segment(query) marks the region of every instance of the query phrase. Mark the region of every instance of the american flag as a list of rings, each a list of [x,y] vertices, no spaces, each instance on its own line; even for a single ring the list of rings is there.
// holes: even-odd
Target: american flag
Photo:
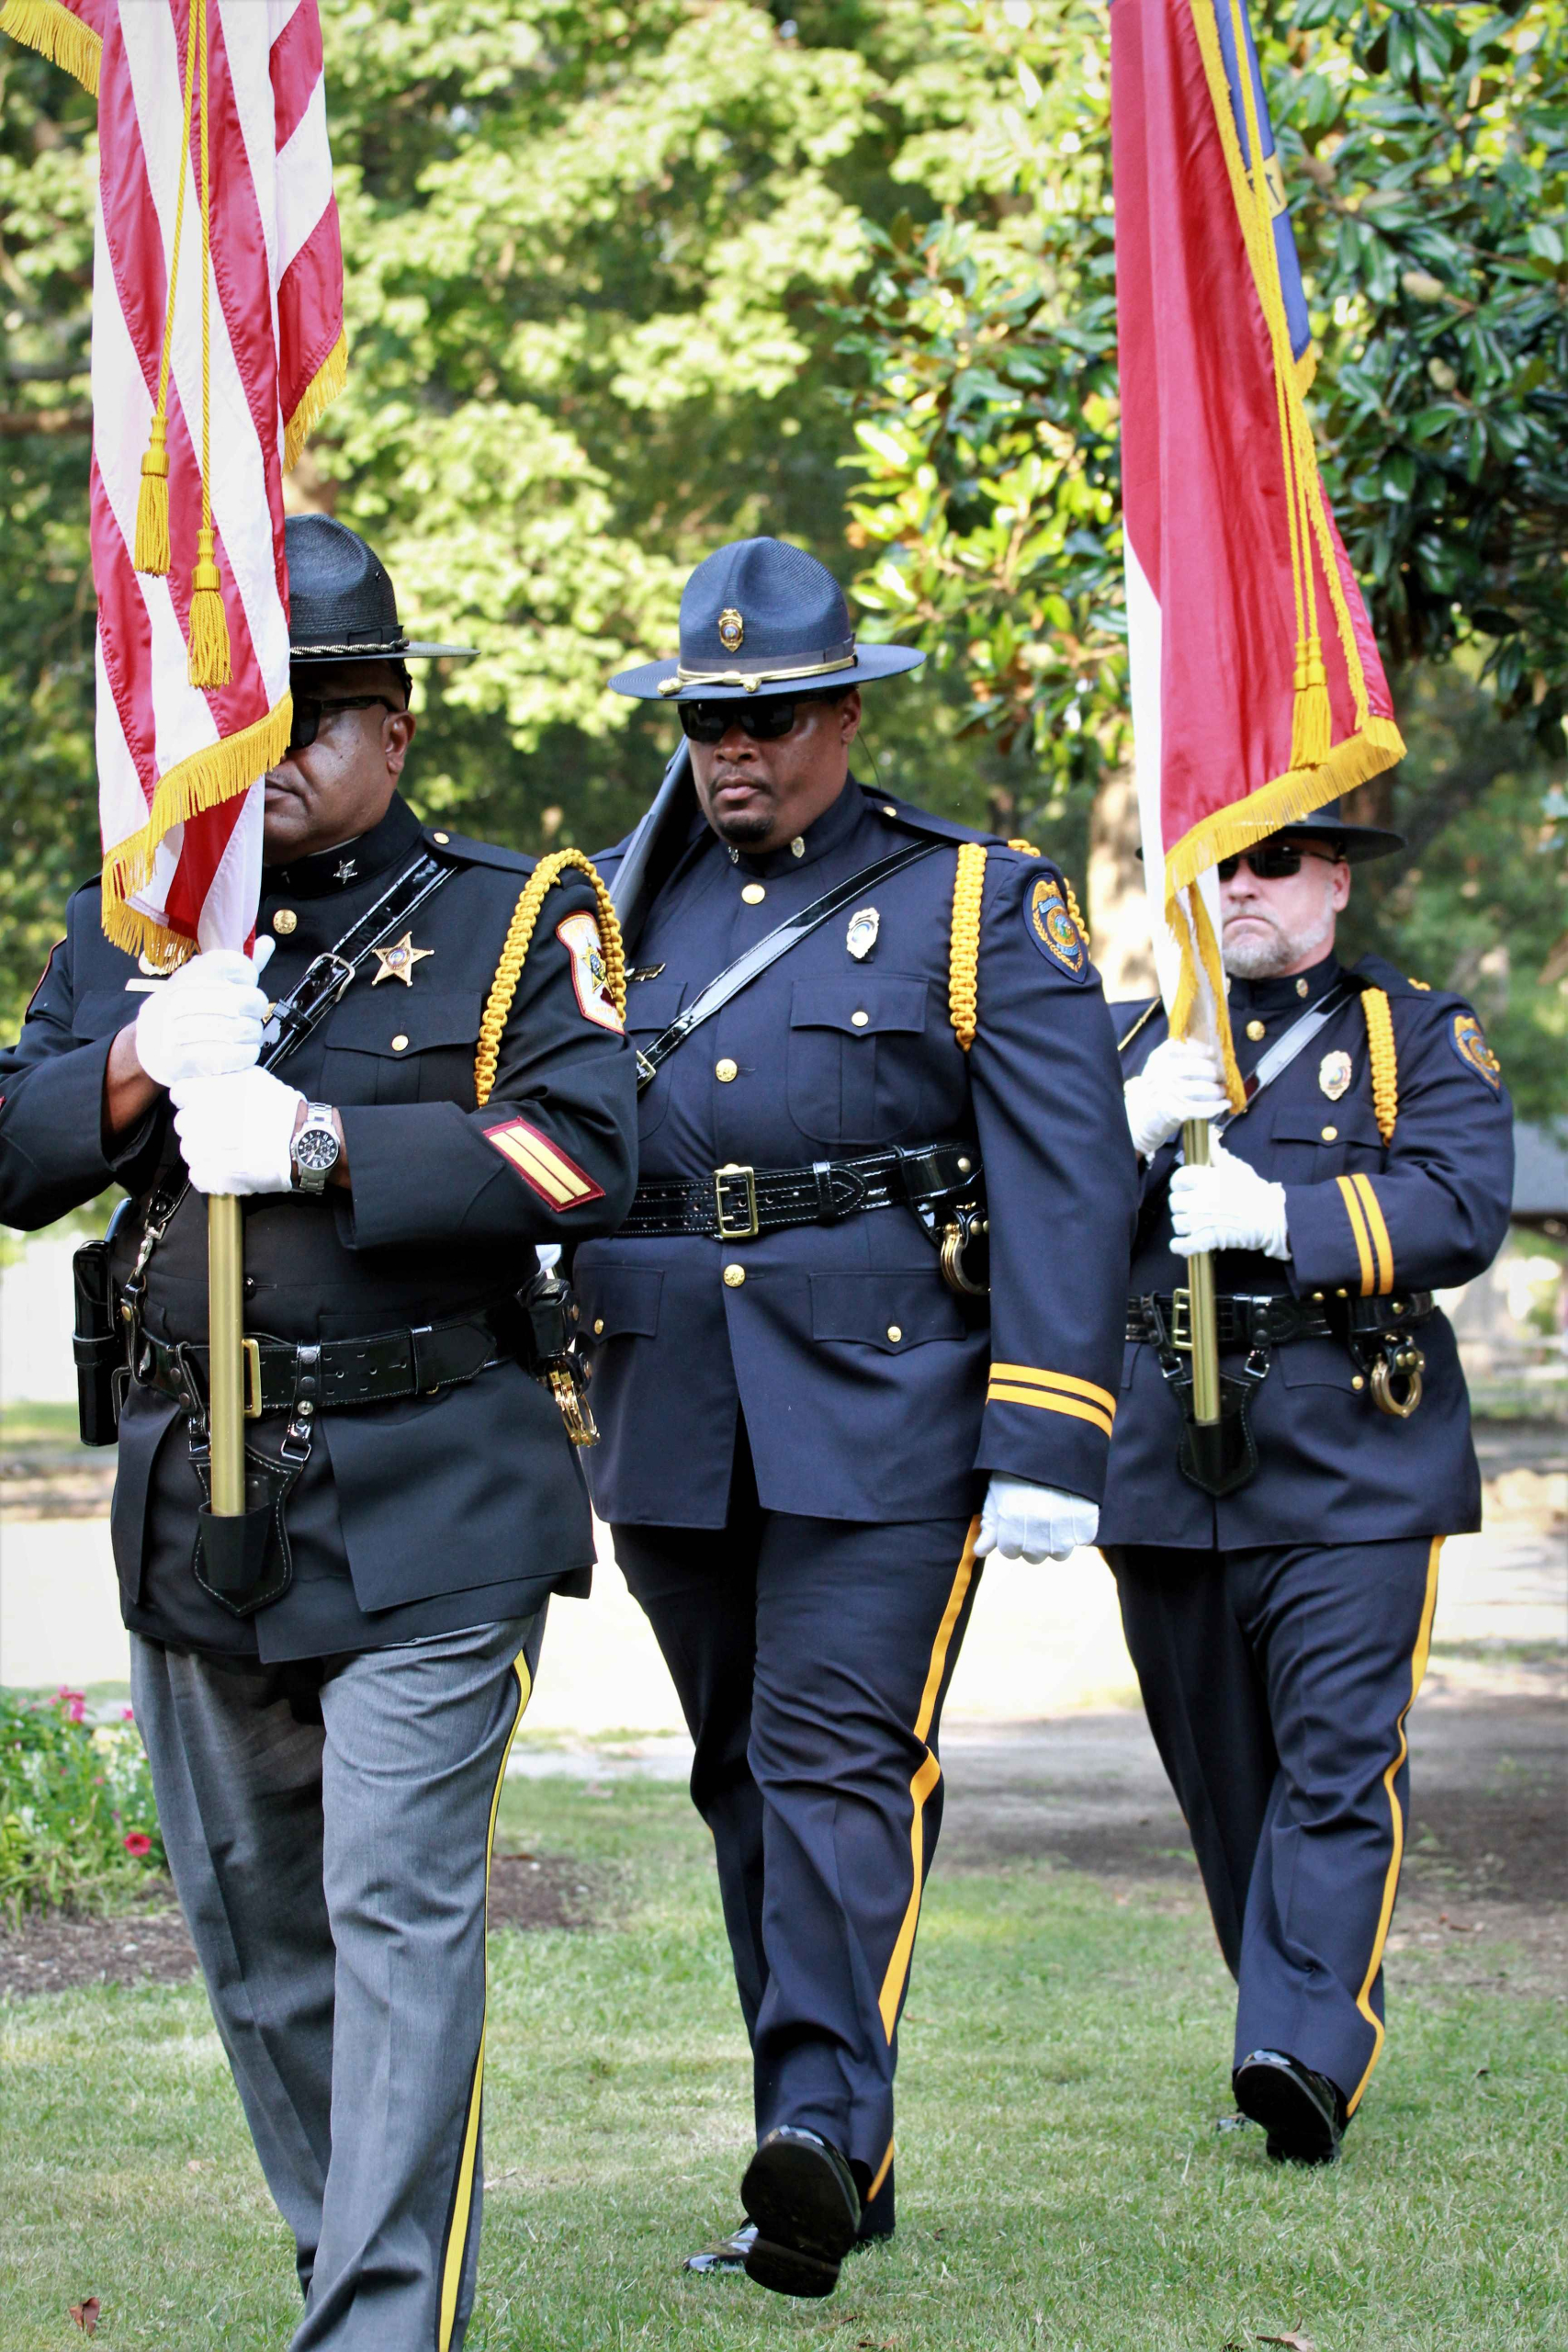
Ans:
[[[204,947],[247,945],[254,930],[262,860],[263,775],[286,749],[291,720],[282,476],[345,376],[342,254],[326,126],[321,29],[316,0],[5,0],[0,28],[53,58],[98,96],[100,169],[93,296],[91,551],[98,608],[96,730],[106,932],[161,967]]]

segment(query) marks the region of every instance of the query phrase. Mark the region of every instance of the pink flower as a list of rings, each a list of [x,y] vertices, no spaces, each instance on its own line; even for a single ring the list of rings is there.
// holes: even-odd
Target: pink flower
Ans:
[[[139,1858],[146,1856],[152,1849],[152,1838],[146,1832],[133,1831],[126,1835],[123,1840],[124,1849],[132,1856]]]
[[[121,1709],[121,1721],[131,1722],[135,1720],[133,1708],[128,1705]]]
[[[57,1702],[64,1711],[68,1720],[73,1723],[80,1723],[85,1719],[86,1709],[85,1695],[62,1686],[57,1692]]]

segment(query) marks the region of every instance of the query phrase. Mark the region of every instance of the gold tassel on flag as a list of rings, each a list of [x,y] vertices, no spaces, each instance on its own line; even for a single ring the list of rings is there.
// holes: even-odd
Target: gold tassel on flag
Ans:
[[[208,0],[199,0],[197,51],[200,93],[201,212],[202,243],[202,409],[201,518],[197,561],[193,571],[189,621],[189,681],[197,688],[211,688],[229,684],[232,675],[231,642],[221,591],[221,577],[216,560],[210,494],[210,261],[211,206],[209,107],[208,32]]]
[[[174,231],[156,401],[151,426],[149,447],[141,459],[132,563],[139,573],[166,577],[172,565],[169,521],[169,465],[166,445],[167,405],[183,225],[184,198],[190,138],[195,45],[194,22],[188,29],[184,98],[184,133],[180,153]]]

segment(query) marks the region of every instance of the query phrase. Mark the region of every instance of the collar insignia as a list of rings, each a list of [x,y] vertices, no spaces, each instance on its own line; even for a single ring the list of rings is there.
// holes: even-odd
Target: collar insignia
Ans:
[[[371,984],[375,987],[389,979],[399,979],[407,987],[412,987],[414,965],[436,952],[413,946],[411,931],[390,947],[378,947],[373,951],[381,966]]]
[[[850,956],[861,962],[870,956],[877,941],[880,924],[879,911],[874,905],[856,910],[850,918],[846,937],[846,944]]]
[[[732,607],[722,610],[717,622],[717,633],[721,645],[728,653],[733,654],[740,649],[744,637],[744,624],[740,612]]]
[[[357,876],[357,865],[355,859],[344,857],[333,870],[333,879],[341,885],[345,886]]]
[[[1334,1050],[1324,1055],[1319,1065],[1318,1080],[1321,1091],[1330,1102],[1337,1102],[1346,1093],[1351,1082],[1352,1065],[1349,1054],[1343,1050]]]

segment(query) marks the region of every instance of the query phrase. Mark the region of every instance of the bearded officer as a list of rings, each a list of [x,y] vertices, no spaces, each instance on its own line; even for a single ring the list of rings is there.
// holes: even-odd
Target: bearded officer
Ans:
[[[652,871],[627,996],[642,1070],[639,1191],[618,1237],[584,1245],[575,1260],[603,1439],[589,1471],[622,1568],[660,1641],[695,1742],[692,1795],[715,1838],[726,1922],[753,2056],[758,2149],[741,2188],[748,2223],[697,2267],[738,2266],[779,2292],[825,2295],[853,2243],[892,2232],[896,2036],[942,1799],[937,1727],[986,1554],[1055,1559],[1092,1539],[1111,1429],[1134,1179],[1109,1018],[1059,872],[1045,860],[862,787],[848,772],[863,684],[913,666],[908,650],[857,646],[839,585],[809,555],[766,537],[726,547],[696,569],[682,598],[680,654],[617,677],[618,691],[676,704],[694,784],[667,798],[660,839],[625,843],[602,863]]]
[[[0,1215],[32,1228],[118,1183],[131,1197],[112,1242],[113,1293],[130,1350],[112,1527],[136,1703],[174,1876],[269,2188],[295,2234],[305,2307],[295,2352],[461,2344],[479,2257],[486,1880],[500,1776],[534,1676],[549,1593],[584,1590],[593,1550],[584,1485],[520,1294],[536,1272],[536,1243],[569,1243],[615,1226],[632,1193],[636,1105],[612,926],[586,862],[545,864],[419,824],[397,789],[414,733],[407,660],[463,650],[409,642],[385,569],[354,532],[317,515],[288,521],[294,735],[267,787],[257,956],[205,952],[161,981],[103,937],[97,885],[82,889],[0,1080]],[[227,1586],[196,1540],[207,1480],[205,1192],[245,1198],[248,1487],[272,1510],[268,1548],[248,1586]],[[307,968],[333,978],[317,1025],[296,1028]]]
[[[1480,1526],[1480,1486],[1455,1336],[1431,1295],[1482,1274],[1505,1238],[1512,1187],[1511,1114],[1497,1065],[1472,1007],[1369,957],[1347,971],[1334,947],[1355,864],[1404,847],[1396,833],[1347,822],[1334,805],[1218,866],[1231,1031],[1252,1099],[1206,1167],[1182,1166],[1177,1146],[1182,1121],[1224,1114],[1218,1069],[1197,1045],[1169,1040],[1159,1005],[1113,1007],[1123,1034],[1128,1122],[1145,1168],[1116,1435],[1100,1530],[1153,1733],[1190,1826],[1221,1947],[1238,1984],[1234,2085],[1240,2109],[1267,2128],[1269,2155],[1309,2164],[1334,2159],[1384,2043],[1382,1959],[1398,1880],[1408,1808],[1406,1720],[1427,1659],[1442,1539]],[[1213,1250],[1228,1457],[1202,1486],[1182,1427],[1190,1357],[1180,1322],[1187,1259]]]

